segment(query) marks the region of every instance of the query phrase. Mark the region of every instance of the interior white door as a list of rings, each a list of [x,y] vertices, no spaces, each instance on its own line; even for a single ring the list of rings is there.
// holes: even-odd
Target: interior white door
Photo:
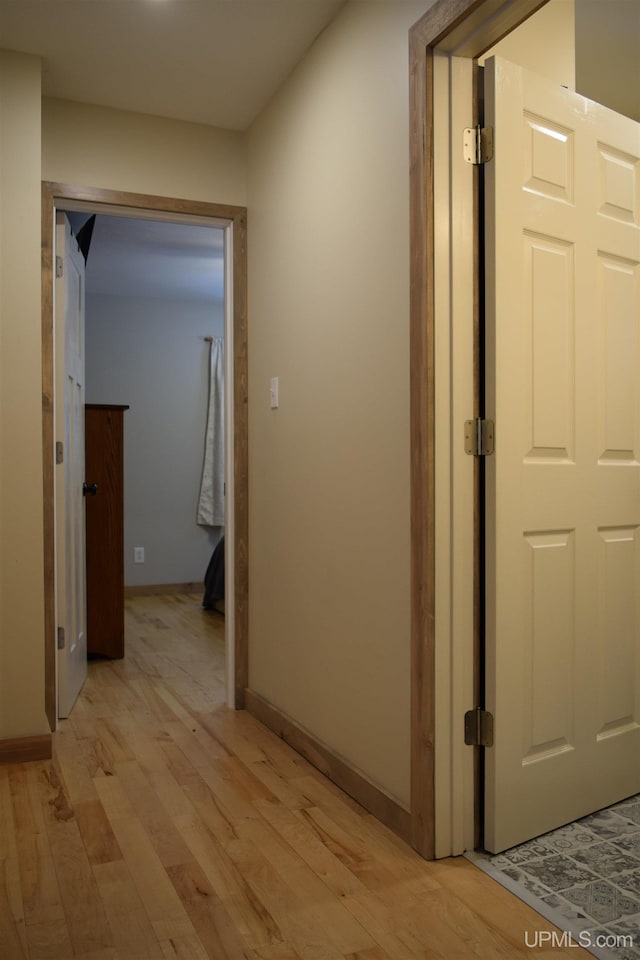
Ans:
[[[85,560],[85,508],[83,490],[85,464],[84,445],[84,259],[72,234],[67,216],[59,212],[56,225],[56,270],[55,295],[56,437],[63,442],[63,461],[56,466],[56,593],[59,636],[57,662],[58,716],[64,718],[69,714],[87,676]]]
[[[495,420],[495,454],[487,459],[487,627],[486,700],[495,720],[495,746],[486,750],[485,847],[499,851],[640,791],[640,373],[640,124],[496,57],[485,69],[485,119],[494,129],[495,158],[486,165],[487,415]]]

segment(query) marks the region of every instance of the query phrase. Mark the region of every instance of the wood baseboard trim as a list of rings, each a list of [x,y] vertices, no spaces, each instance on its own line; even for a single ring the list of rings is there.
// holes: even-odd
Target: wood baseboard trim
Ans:
[[[244,708],[293,748],[322,773],[406,842],[410,842],[411,832],[411,814],[395,800],[370,781],[346,761],[338,756],[262,697],[249,689],[244,690]]]
[[[150,596],[176,594],[204,594],[204,584],[201,582],[140,585],[124,586],[124,597]]]
[[[46,734],[38,736],[0,740],[0,764],[21,763],[25,762],[47,760],[52,757],[52,734]]]

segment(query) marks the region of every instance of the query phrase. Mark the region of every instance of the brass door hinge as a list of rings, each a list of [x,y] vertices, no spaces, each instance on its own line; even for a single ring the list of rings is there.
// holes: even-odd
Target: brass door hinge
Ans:
[[[490,161],[493,157],[493,127],[481,127],[478,125],[475,127],[465,128],[463,140],[463,153],[465,161],[474,165],[480,165]]]
[[[494,449],[495,426],[493,421],[488,419],[476,418],[477,419],[465,421],[464,438],[464,449],[467,454],[473,456],[487,456],[493,454]]]
[[[493,746],[494,740],[494,720],[493,715],[489,712],[480,708],[476,708],[465,713],[464,722],[464,736],[466,745],[489,747]]]

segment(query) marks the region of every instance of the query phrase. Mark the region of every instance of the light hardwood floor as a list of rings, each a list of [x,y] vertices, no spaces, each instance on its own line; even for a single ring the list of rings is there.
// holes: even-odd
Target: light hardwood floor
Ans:
[[[428,864],[248,714],[229,712],[223,705],[223,618],[200,609],[198,596],[135,597],[127,601],[126,657],[123,661],[90,663],[88,680],[71,715],[54,736],[54,760],[0,767],[0,959],[5,960],[368,960],[556,958],[568,953],[575,960],[590,956],[580,949],[529,949],[524,942],[551,925],[462,858]]]

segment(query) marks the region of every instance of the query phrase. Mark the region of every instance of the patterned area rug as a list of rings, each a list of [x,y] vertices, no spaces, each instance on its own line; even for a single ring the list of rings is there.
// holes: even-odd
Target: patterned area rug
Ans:
[[[566,933],[561,936],[549,934],[546,946],[580,945],[601,960],[640,960],[640,794],[625,801],[495,856],[475,853],[466,855],[471,861]],[[534,934],[530,934],[527,946],[533,946]]]

